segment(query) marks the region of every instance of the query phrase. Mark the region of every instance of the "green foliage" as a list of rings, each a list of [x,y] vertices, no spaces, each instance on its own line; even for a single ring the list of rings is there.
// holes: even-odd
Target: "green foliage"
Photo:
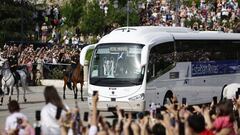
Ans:
[[[114,5],[113,1],[115,0],[112,0],[109,9],[108,17],[109,23],[112,19],[112,23],[116,23],[120,25],[121,26],[127,26],[127,0],[125,0],[119,1],[119,4],[117,9],[116,9],[112,6]],[[138,26],[140,23],[140,18],[138,14],[138,1],[141,1],[139,0],[134,0],[130,3],[129,4],[129,26]]]
[[[1,32],[0,43],[5,41],[6,40],[18,40],[22,38],[26,38],[27,33],[32,32],[32,28],[34,27],[32,19],[32,15],[34,10],[32,6],[32,5],[23,4],[17,3],[12,0],[2,0],[1,4],[0,5],[0,30]],[[21,21],[23,21],[23,27],[24,35],[21,35]]]
[[[103,34],[107,28],[111,28],[114,23],[118,24],[121,26],[126,26],[127,24],[127,0],[118,0],[118,7],[116,10],[113,6],[113,1],[115,0],[110,0],[110,4],[108,6],[108,10],[106,15],[104,12],[105,11],[100,8],[98,0],[87,1],[85,0],[71,0],[63,6],[61,11],[66,18],[67,18],[66,23],[68,27],[74,27],[79,26],[82,33],[85,35],[93,34],[94,35]],[[137,4],[139,0],[133,0],[129,5],[130,8],[129,23],[130,26],[136,26],[140,24],[140,19],[138,13]]]
[[[77,26],[81,18],[82,16],[83,18],[84,12],[84,7],[86,4],[86,0],[69,0],[69,1],[65,3],[65,4],[61,9],[62,14],[66,17],[66,24],[71,27],[73,26]]]
[[[104,19],[105,21],[105,16],[103,10],[101,10],[97,1],[93,0],[93,1],[88,3],[84,10],[84,16],[82,18],[81,25],[80,23],[80,28],[84,34],[89,34],[91,33],[96,35],[100,33],[104,30],[105,26]]]
[[[90,61],[93,53],[93,49],[92,49],[88,50],[88,51],[86,55],[85,60]]]
[[[57,67],[55,67],[52,71],[50,75],[49,73],[49,78],[54,79],[62,79],[64,77],[64,73],[62,69]]]

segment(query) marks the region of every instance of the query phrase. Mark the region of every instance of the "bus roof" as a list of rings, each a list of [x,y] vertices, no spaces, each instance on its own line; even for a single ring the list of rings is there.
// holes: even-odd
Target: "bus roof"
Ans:
[[[156,44],[177,40],[229,40],[240,40],[240,34],[232,33],[225,33],[214,31],[215,32],[211,31],[200,32],[192,31],[191,29],[183,27],[170,27],[150,26],[138,26],[134,27],[124,27],[118,28],[114,30],[110,33],[102,38],[99,42],[98,44],[109,43],[132,43],[148,45]]]

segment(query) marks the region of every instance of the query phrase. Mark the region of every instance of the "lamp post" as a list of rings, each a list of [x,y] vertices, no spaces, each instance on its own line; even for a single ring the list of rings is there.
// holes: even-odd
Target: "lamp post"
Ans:
[[[129,25],[129,14],[130,10],[129,6],[130,0],[128,0],[127,3],[127,28]]]
[[[127,28],[129,25],[129,14],[130,10],[129,3],[130,5],[130,0],[127,0],[127,6],[126,4],[127,8],[126,6],[127,18]],[[114,0],[113,5],[116,10],[118,7],[118,0]]]
[[[177,20],[177,25],[179,25],[180,26],[179,13],[180,6],[179,8],[180,4],[180,0],[176,0],[176,20],[177,18],[176,22]]]

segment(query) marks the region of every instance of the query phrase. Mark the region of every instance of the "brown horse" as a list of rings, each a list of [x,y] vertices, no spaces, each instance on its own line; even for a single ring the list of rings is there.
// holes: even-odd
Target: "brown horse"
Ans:
[[[77,99],[78,88],[77,87],[77,83],[80,83],[81,85],[81,100],[84,101],[83,99],[83,95],[82,93],[84,81],[83,78],[83,65],[82,67],[78,61],[77,67],[74,70],[73,68],[72,74],[70,80],[70,82],[68,82],[69,78],[68,73],[65,74],[64,77],[63,95],[63,99],[67,98],[65,96],[65,92],[66,86],[67,84],[67,87],[71,90],[73,90],[74,94],[74,98]],[[72,84],[73,82],[73,86],[72,88]]]

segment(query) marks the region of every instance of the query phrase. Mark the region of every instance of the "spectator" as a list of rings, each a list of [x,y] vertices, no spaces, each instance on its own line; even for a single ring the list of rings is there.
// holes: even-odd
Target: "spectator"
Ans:
[[[46,86],[45,91],[44,89],[44,94],[46,105],[42,108],[41,113],[41,123],[42,133],[45,135],[60,135],[60,126],[59,121],[60,117],[65,115],[65,114],[68,110],[67,106],[64,105],[60,97],[57,92],[56,88],[53,86]]]
[[[11,135],[34,135],[34,131],[32,127],[27,121],[27,117],[22,113],[20,113],[20,107],[17,101],[15,100],[11,100],[8,105],[8,109],[10,113],[10,114],[6,119],[5,126],[5,130],[6,134]]]
[[[48,28],[46,24],[47,23],[43,23],[43,24],[41,28],[42,34],[42,42],[45,43],[46,43],[47,40]]]
[[[195,135],[195,134],[202,135],[214,135],[212,131],[206,129],[205,126],[205,121],[204,117],[200,114],[192,114],[194,115],[190,115],[187,119],[188,125],[191,130],[189,131],[191,132]]]

